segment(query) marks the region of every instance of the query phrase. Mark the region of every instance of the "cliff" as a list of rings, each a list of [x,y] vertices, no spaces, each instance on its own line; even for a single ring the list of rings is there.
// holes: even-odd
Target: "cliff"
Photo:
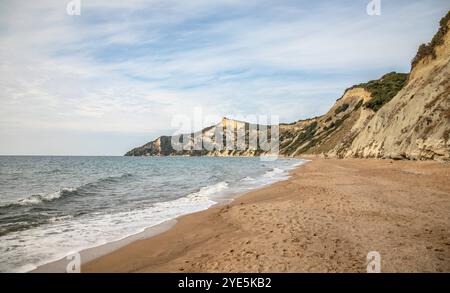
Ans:
[[[424,54],[420,48],[418,54],[414,59],[411,73],[407,83],[390,102],[383,106],[357,135],[347,150],[342,154],[346,157],[369,157],[449,160],[450,154],[450,61],[450,37],[449,33],[450,19],[450,12],[441,22],[441,27],[431,43],[427,45],[429,54]]]
[[[279,153],[284,156],[317,155],[342,158],[349,157],[373,158],[450,160],[450,38],[449,34],[450,22],[450,12],[440,21],[440,28],[429,44],[421,45],[412,63],[412,68],[409,74],[391,72],[378,79],[354,86],[346,90],[343,95],[325,115],[289,124],[280,124],[279,129]],[[261,135],[260,126],[224,118],[220,123],[186,136],[189,141],[186,150],[175,150],[172,146],[174,137],[164,136],[128,152],[127,156],[203,155],[210,156],[255,156],[268,153],[259,147],[253,149],[247,146],[238,150],[215,149],[211,151],[211,146],[218,147],[209,141],[215,135],[222,135],[230,130],[234,133],[243,129],[247,135],[252,127]],[[190,150],[196,143],[196,137],[203,137],[207,143],[196,150]],[[182,135],[174,139],[179,142]]]
[[[163,136],[142,146],[129,151],[125,156],[257,156],[269,152],[264,150],[259,143],[252,145],[249,141],[249,137],[259,137],[263,130],[270,136],[271,126],[264,126],[253,124],[224,117],[218,124],[206,128],[200,131],[187,134],[182,134],[174,136]],[[244,138],[244,140],[238,140],[239,136]],[[222,139],[216,139],[218,137]]]

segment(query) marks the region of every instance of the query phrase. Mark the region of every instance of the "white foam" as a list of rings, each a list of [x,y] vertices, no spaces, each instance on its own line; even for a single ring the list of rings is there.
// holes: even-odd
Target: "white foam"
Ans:
[[[18,201],[14,204],[21,205],[29,205],[40,204],[44,202],[47,202],[52,201],[61,197],[64,192],[72,192],[76,190],[76,188],[62,188],[58,191],[47,194],[38,194],[22,199],[16,200]]]
[[[273,178],[281,175],[286,172],[285,171],[285,170],[278,168],[273,168],[273,169],[269,171],[264,174],[264,177]]]
[[[199,198],[203,200],[208,197],[212,195],[215,195],[228,189],[230,185],[226,182],[220,182],[218,183],[210,186],[202,187],[199,192],[193,193],[187,196],[187,198],[191,199],[195,199]]]
[[[274,168],[258,177],[246,177],[234,184],[227,182],[221,182],[208,186],[204,186],[197,191],[186,196],[175,200],[157,203],[147,208],[137,209],[111,214],[97,212],[92,214],[74,218],[66,217],[52,218],[51,223],[26,230],[10,233],[0,238],[0,271],[17,272],[30,271],[36,267],[62,258],[74,251],[79,251],[122,239],[141,232],[147,228],[184,215],[204,210],[210,207],[218,202],[217,195],[224,196],[238,194],[253,189],[259,188],[287,178],[289,170],[299,163],[291,161],[286,165]],[[56,194],[47,195],[45,200],[52,200],[61,196],[61,191]]]
[[[119,240],[141,232],[145,229],[186,214],[204,210],[215,204],[209,197],[228,188],[228,183],[222,182],[214,185],[203,187],[197,192],[181,198],[171,201],[157,203],[148,208],[112,214],[104,214],[98,213],[94,216],[76,218],[66,217],[51,218],[50,224],[8,234],[0,238],[0,252],[2,256],[0,263],[0,271],[23,272],[52,261],[55,261],[66,256],[68,251],[79,251],[96,246]],[[23,264],[24,259],[20,255],[26,255],[27,264]]]

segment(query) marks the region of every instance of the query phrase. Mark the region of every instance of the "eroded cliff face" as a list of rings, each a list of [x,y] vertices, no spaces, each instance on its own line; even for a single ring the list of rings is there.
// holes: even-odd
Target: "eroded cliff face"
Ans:
[[[280,139],[281,143],[280,151],[282,155],[289,155],[294,156],[308,154],[332,154],[336,155],[351,142],[353,138],[360,129],[373,114],[374,112],[363,107],[364,103],[371,99],[370,93],[363,88],[356,87],[348,90],[346,92],[325,115],[309,120],[300,121],[292,125],[282,126]]]
[[[443,39],[443,43],[435,48],[435,57],[427,56],[414,66],[407,84],[394,98],[380,109],[372,118],[366,126],[362,128],[349,147],[344,153],[344,157],[361,157],[423,159],[449,160],[450,152],[450,35],[447,31]]]
[[[375,158],[450,160],[450,11],[441,22],[441,28],[428,45],[422,45],[413,61],[413,67],[410,74],[389,73],[376,80],[348,88],[344,94],[325,115],[279,126],[279,154],[285,156],[311,156]],[[184,150],[175,150],[172,141],[180,141],[181,137],[163,136],[141,147],[136,148],[125,154],[131,156],[167,156],[174,155],[197,156],[255,156],[268,153],[260,148],[250,148],[247,141],[239,148],[235,147],[231,150],[223,149],[213,142],[216,135],[223,135],[229,131],[233,132],[244,131],[248,138],[250,129],[256,129],[256,136],[262,135],[261,126],[224,118],[220,123],[184,137],[189,142]],[[196,150],[191,150],[197,142],[195,137],[204,139],[204,146]]]
[[[217,124],[206,128],[200,131],[187,134],[183,134],[172,136],[163,136],[142,146],[129,151],[125,156],[218,156],[222,157],[237,156],[256,156],[265,154],[274,153],[270,145],[264,146],[256,142],[250,142],[249,139],[254,138],[258,138],[264,135],[267,137],[266,141],[278,146],[278,140],[271,140],[270,134],[272,130],[272,126],[263,126],[226,118],[225,117]]]

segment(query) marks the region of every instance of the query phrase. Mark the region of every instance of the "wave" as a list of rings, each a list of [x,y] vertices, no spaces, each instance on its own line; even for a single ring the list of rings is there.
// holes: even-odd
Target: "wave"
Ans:
[[[202,187],[198,186],[195,192],[185,192],[185,196],[167,201],[157,202],[118,212],[112,212],[99,210],[82,217],[73,214],[69,215],[55,215],[45,220],[48,225],[40,225],[30,229],[22,229],[9,236],[10,240],[2,242],[4,251],[0,243],[0,251],[2,251],[3,267],[0,263],[0,271],[6,268],[10,271],[28,271],[35,268],[31,266],[22,266],[32,260],[34,266],[38,266],[64,257],[68,251],[80,251],[87,248],[122,239],[126,237],[143,231],[147,228],[184,215],[207,209],[222,200],[232,200],[234,195],[241,194],[249,190],[259,188],[268,184],[281,180],[287,176],[287,170],[292,167],[289,165],[278,168],[266,166],[260,173],[251,175],[245,174],[236,181],[224,176],[217,176],[214,184]],[[127,182],[133,174],[126,173],[119,176],[105,177],[72,189],[72,191],[64,191],[59,195],[44,195],[45,200],[54,201],[66,196],[89,196],[111,185]],[[47,208],[43,204],[37,208]],[[67,239],[72,239],[68,245]]]
[[[118,176],[110,176],[103,178],[98,179],[96,182],[87,184],[85,185],[100,183],[102,183],[107,182],[105,183],[112,182],[118,182],[123,179],[126,179],[133,176],[133,174],[129,173],[125,173]]]
[[[35,194],[25,198],[19,199],[15,202],[2,205],[0,205],[0,208],[6,208],[16,206],[22,206],[37,205],[52,201],[69,196],[77,195],[81,191],[86,191],[91,188],[95,188],[102,184],[107,183],[112,183],[119,182],[124,179],[134,176],[130,173],[125,173],[118,176],[110,176],[96,180],[95,182],[88,183],[75,188],[73,187],[62,188],[58,191],[45,194]]]
[[[62,215],[64,216],[59,216],[53,217],[47,220],[50,223],[55,223],[68,220],[72,219],[74,217],[71,215]]]
[[[278,177],[283,174],[287,172],[286,171],[282,169],[278,168],[272,168],[263,175],[265,177],[271,178]]]
[[[211,185],[204,187],[203,187],[197,192],[188,195],[186,198],[193,200],[198,200],[211,199],[208,197],[215,195],[216,195],[228,189],[230,187],[229,186],[228,182],[223,181],[216,184]]]
[[[17,200],[15,203],[11,203],[0,206],[1,207],[21,206],[34,205],[52,201],[67,195],[74,193],[78,189],[74,188],[62,188],[58,191],[47,194],[37,194],[29,196],[29,197]]]

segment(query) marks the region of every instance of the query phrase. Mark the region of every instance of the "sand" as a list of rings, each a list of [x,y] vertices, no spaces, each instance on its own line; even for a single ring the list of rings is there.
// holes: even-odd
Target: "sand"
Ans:
[[[376,160],[350,160],[316,159],[293,171],[290,179],[244,195],[227,205],[216,206],[205,211],[181,217],[172,229],[153,237],[133,242],[113,252],[82,265],[82,272],[366,272],[366,256],[369,251],[378,251],[381,256],[381,272],[450,272],[450,167],[449,163]]]

